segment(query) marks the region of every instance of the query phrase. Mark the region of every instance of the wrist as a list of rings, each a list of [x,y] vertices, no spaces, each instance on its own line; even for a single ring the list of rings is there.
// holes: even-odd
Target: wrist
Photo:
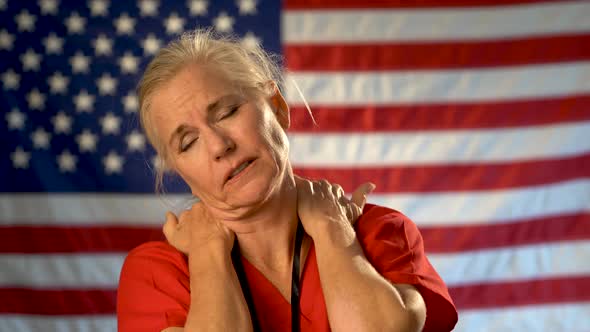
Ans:
[[[212,241],[206,244],[194,245],[189,248],[189,268],[192,276],[192,271],[199,273],[217,273],[225,269],[232,270],[231,255],[231,248],[227,249],[227,245],[220,241]]]
[[[347,220],[330,220],[325,222],[317,222],[317,226],[313,234],[309,234],[312,238],[315,244],[322,246],[324,245],[332,247],[348,247],[356,240],[356,234],[352,225]]]

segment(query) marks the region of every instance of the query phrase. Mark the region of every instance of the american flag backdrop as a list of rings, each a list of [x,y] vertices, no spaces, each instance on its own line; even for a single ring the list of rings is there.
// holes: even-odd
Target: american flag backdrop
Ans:
[[[398,209],[414,220],[422,231],[428,256],[448,285],[460,315],[456,331],[590,331],[590,1],[483,0],[417,1],[346,0],[264,0],[216,1],[0,0],[0,331],[111,331],[116,329],[115,309],[118,274],[127,251],[147,240],[161,238],[159,229],[167,209],[178,209],[186,200],[186,187],[171,179],[166,196],[153,194],[153,154],[138,126],[135,87],[142,70],[158,49],[185,29],[208,26],[241,36],[245,47],[257,43],[283,56],[287,74],[284,92],[292,108],[291,159],[297,174],[339,182],[348,192],[367,179],[378,185],[368,201]],[[319,126],[313,126],[298,88],[311,107]]]

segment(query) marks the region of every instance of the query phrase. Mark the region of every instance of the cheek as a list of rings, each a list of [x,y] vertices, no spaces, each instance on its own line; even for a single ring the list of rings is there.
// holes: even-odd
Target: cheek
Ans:
[[[280,163],[288,158],[289,148],[289,143],[286,135],[282,128],[278,127],[275,127],[268,131],[268,135],[266,139],[268,143],[270,149],[273,154],[275,159]]]
[[[177,163],[175,171],[180,177],[189,187],[194,196],[200,196],[208,187],[207,180],[211,178],[206,176],[199,176],[199,174],[203,174],[207,172],[203,168],[202,170],[202,165],[198,165],[197,163],[186,160]]]
[[[284,130],[280,125],[276,119],[274,113],[270,112],[265,112],[266,117],[264,115],[260,124],[258,131],[264,133],[263,138],[267,145],[269,145],[272,150],[281,155],[287,152],[289,146],[287,136]]]

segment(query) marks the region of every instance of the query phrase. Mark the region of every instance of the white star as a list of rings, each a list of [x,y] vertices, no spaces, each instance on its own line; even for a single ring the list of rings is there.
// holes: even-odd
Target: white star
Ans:
[[[47,149],[49,146],[50,139],[51,135],[42,128],[38,127],[35,131],[31,133],[31,139],[33,142],[33,146],[38,149]]]
[[[84,128],[83,132],[76,137],[76,140],[79,146],[80,151],[83,152],[95,152],[98,139],[98,136],[94,134],[89,130]]]
[[[139,58],[134,56],[131,52],[125,52],[125,54],[119,60],[119,64],[121,68],[121,72],[124,73],[129,73],[134,74],[138,71],[138,66]]]
[[[157,13],[159,4],[157,1],[151,0],[141,0],[138,5],[140,10],[140,15],[143,16],[155,16]]]
[[[225,12],[221,12],[214,20],[215,29],[220,32],[231,32],[233,29],[234,19],[230,16],[228,16]]]
[[[19,88],[20,82],[20,75],[18,75],[12,68],[2,74],[1,77],[3,84],[5,90],[15,90]]]
[[[68,84],[69,84],[69,78],[65,76],[62,75],[61,72],[55,72],[54,74],[47,79],[48,84],[50,87],[50,92],[52,93],[59,94],[63,94],[66,92]]]
[[[68,150],[64,150],[58,157],[57,155],[57,162],[59,166],[60,172],[64,173],[69,172],[73,172],[76,170],[77,158],[75,155],[71,154]]]
[[[103,117],[100,120],[103,132],[103,134],[118,134],[120,130],[120,125],[121,121],[119,117],[115,116],[113,113],[109,112]]]
[[[67,26],[68,32],[70,34],[81,34],[83,33],[85,28],[86,20],[85,18],[80,16],[77,12],[73,12],[65,21],[65,25]]]
[[[24,151],[20,146],[18,147],[17,147],[15,151],[11,153],[11,157],[13,165],[14,168],[21,169],[27,169],[29,166],[29,162],[31,157],[29,152]]]
[[[76,105],[76,110],[79,112],[87,112],[89,113],[93,111],[93,106],[95,98],[94,96],[89,94],[86,90],[81,90],[78,95],[77,94],[74,98],[74,102]]]
[[[58,37],[55,33],[51,32],[48,37],[46,37],[43,41],[44,46],[45,44],[46,53],[49,54],[61,54],[63,50],[63,43],[64,43],[63,39]]]
[[[18,30],[22,32],[27,31],[31,32],[34,31],[36,18],[34,15],[30,15],[28,11],[23,9],[15,18],[15,22],[16,22],[18,26]]]
[[[69,60],[72,68],[72,73],[88,73],[89,69],[90,57],[85,55],[79,51],[72,57],[71,56]]]
[[[38,4],[41,10],[41,14],[45,15],[48,14],[52,15],[56,15],[58,11],[58,2],[54,0],[39,0]]]
[[[5,118],[8,123],[8,128],[11,129],[15,129],[19,130],[23,128],[25,122],[26,116],[23,112],[19,112],[19,110],[15,108],[10,111],[10,112],[6,114]]]
[[[114,24],[116,28],[118,34],[124,35],[122,34],[132,35],[134,31],[135,23],[135,19],[132,18],[126,13],[121,14],[118,18],[114,20]]]
[[[100,34],[93,42],[93,46],[95,50],[96,55],[111,55],[112,51],[113,43],[114,42],[103,34]]]
[[[139,106],[138,103],[138,99],[137,97],[134,93],[130,92],[125,96],[123,97],[123,101],[124,109],[126,113],[133,113],[137,111]]]
[[[261,44],[261,40],[255,34],[251,32],[247,32],[243,38],[242,39],[242,45],[247,48],[254,48],[260,45]]]
[[[12,50],[13,46],[14,38],[14,36],[10,34],[4,29],[3,28],[0,32],[0,50]]]
[[[136,130],[133,130],[126,138],[127,143],[129,152],[130,151],[142,151],[145,149],[146,141],[144,136]]]
[[[52,122],[54,126],[54,132],[57,134],[61,133],[65,134],[69,134],[71,131],[72,122],[72,118],[68,116],[62,111],[60,111],[53,117],[52,118]]]
[[[40,92],[37,88],[35,88],[28,93],[26,98],[30,109],[37,110],[43,110],[45,107],[45,95],[41,93]]]
[[[23,64],[23,71],[38,71],[40,67],[41,57],[42,56],[36,53],[30,48],[25,52],[25,53],[20,56],[20,59]]]
[[[183,29],[184,23],[184,19],[183,19],[176,14],[178,13],[172,12],[165,21],[164,25],[168,34],[175,34],[180,33]]]
[[[104,73],[101,77],[96,80],[96,82],[99,92],[100,95],[114,95],[117,85],[117,80],[114,78],[108,73]]]
[[[240,15],[252,15],[256,14],[257,10],[256,9],[256,0],[239,0],[238,3],[239,11]]]
[[[88,3],[91,12],[91,16],[107,16],[108,14],[109,1],[100,0],[93,0]]]
[[[0,10],[5,10],[6,8],[6,0],[0,0]]]
[[[204,0],[191,0],[187,2],[190,12],[190,14],[194,16],[195,15],[205,16],[207,14],[207,10],[208,2]]]
[[[154,34],[150,33],[151,34],[148,34],[147,38],[142,41],[142,46],[144,50],[144,53],[148,55],[153,55],[157,53],[161,46],[161,41],[157,38],[156,38]]]
[[[103,158],[103,162],[105,167],[105,172],[110,175],[110,174],[117,173],[121,173],[124,161],[123,157],[119,156],[116,152],[112,151],[110,151],[107,156]]]

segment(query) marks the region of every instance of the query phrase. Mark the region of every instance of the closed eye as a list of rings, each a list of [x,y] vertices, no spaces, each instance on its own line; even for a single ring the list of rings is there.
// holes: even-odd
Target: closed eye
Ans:
[[[179,150],[181,153],[186,151],[198,140],[198,136],[188,135],[186,135],[181,138],[181,139],[179,147]]]
[[[239,109],[239,107],[242,105],[237,105],[230,107],[228,111],[222,114],[220,118],[219,117],[219,121],[223,120],[235,114]]]

